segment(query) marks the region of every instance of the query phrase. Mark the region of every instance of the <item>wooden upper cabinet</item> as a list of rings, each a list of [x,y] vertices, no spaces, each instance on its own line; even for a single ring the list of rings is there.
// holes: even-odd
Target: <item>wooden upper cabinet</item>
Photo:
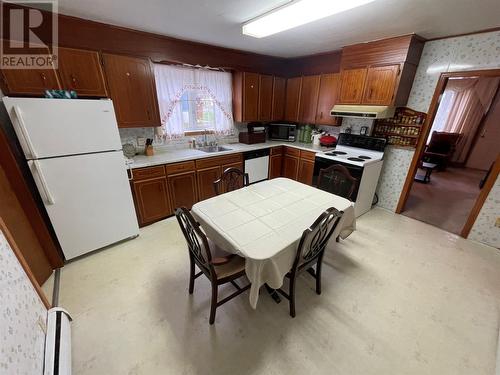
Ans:
[[[284,120],[285,101],[286,93],[286,79],[279,77],[274,77],[273,87],[272,108],[272,121]]]
[[[334,74],[327,74],[321,75],[318,102],[316,113],[316,124],[321,125],[340,125],[340,118],[336,117],[330,116],[330,111],[337,102],[340,91],[340,76],[339,72]]]
[[[314,75],[312,76],[306,76],[302,77],[302,84],[299,105],[299,114],[298,118],[299,122],[306,123],[315,123],[318,99],[320,84],[320,75]]]
[[[301,93],[302,77],[295,77],[287,80],[286,90],[285,113],[284,119],[287,121],[298,121],[299,109],[300,99]]]
[[[43,96],[45,91],[45,90],[58,89],[62,89],[55,69],[6,69],[2,71],[5,84],[7,91],[3,94],[18,95],[26,95]]]
[[[160,121],[154,77],[151,64],[149,59],[119,55],[107,54],[103,54],[104,64],[104,68],[119,127],[143,127],[160,126]]]
[[[59,47],[59,58],[58,71],[60,78],[62,88],[76,91],[78,97],[108,97],[105,82],[104,75],[100,61],[99,52],[93,51],[67,48]]]
[[[260,75],[259,88],[258,121],[271,121],[272,117],[272,110],[273,88],[273,76],[265,75]]]
[[[235,72],[233,75],[233,116],[236,122],[242,122],[259,121],[259,90],[260,76],[258,73],[242,72]]]
[[[362,103],[364,104],[379,105],[390,105],[393,103],[394,95],[400,70],[400,65],[388,65],[386,66],[370,67],[367,74]]]
[[[360,68],[358,69],[349,69],[341,71],[341,87],[340,94],[339,103],[344,104],[361,104],[363,97],[363,93],[364,85],[367,73],[367,68]]]

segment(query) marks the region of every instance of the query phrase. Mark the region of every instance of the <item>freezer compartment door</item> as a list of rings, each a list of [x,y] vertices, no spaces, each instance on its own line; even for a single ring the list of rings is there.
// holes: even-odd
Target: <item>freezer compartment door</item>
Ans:
[[[16,133],[27,159],[36,159],[115,150],[122,149],[112,101],[107,100],[61,99],[26,98],[18,98],[4,97],[3,100]]]
[[[123,155],[121,151],[72,156],[32,161],[28,163],[66,259],[70,259],[138,234],[139,230]]]

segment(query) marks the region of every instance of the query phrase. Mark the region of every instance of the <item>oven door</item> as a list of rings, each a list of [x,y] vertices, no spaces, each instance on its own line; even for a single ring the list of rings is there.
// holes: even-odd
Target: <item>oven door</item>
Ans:
[[[357,166],[347,163],[332,160],[319,157],[315,157],[315,163],[313,177],[313,186],[318,187],[318,181],[319,173],[321,169],[325,169],[331,166],[336,164],[338,165],[342,165],[348,169],[352,177],[356,178],[357,182],[351,199],[354,203],[357,199],[358,191],[363,172],[363,167]]]

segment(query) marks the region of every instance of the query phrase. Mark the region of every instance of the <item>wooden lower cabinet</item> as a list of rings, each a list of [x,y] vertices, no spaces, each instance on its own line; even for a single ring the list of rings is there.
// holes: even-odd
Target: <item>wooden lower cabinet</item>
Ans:
[[[270,156],[269,171],[269,179],[277,178],[282,176],[282,174],[283,158],[281,154],[276,154],[278,155],[274,155]]]
[[[221,175],[221,166],[215,166],[205,169],[197,170],[198,196],[199,200],[201,201],[215,196],[215,190],[214,192],[213,182],[218,179]]]
[[[168,185],[170,196],[170,200],[174,211],[180,207],[185,207],[189,209],[198,201],[198,197],[196,179],[196,173],[197,172],[193,171],[183,173],[170,175],[168,177]]]
[[[133,190],[136,204],[136,208],[138,216],[139,224],[141,226],[163,219],[172,214],[172,208],[169,201],[167,182],[166,177],[158,177],[133,182]]]
[[[305,184],[312,185],[313,176],[314,168],[314,161],[312,161],[305,159],[300,159],[299,163],[297,181],[298,181]]]
[[[297,179],[299,166],[299,157],[292,156],[284,154],[286,155],[283,158],[283,164],[282,171],[283,177],[295,180]]]

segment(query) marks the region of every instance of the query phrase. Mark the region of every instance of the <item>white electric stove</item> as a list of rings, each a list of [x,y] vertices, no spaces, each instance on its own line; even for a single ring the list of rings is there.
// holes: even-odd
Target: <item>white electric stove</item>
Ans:
[[[345,166],[349,171],[353,177],[357,179],[357,185],[351,198],[354,203],[356,218],[370,210],[372,206],[379,178],[383,163],[384,150],[386,145],[386,139],[345,133],[340,133],[337,145],[334,151],[316,153],[313,185],[316,181],[320,170],[330,167],[331,165],[338,164]]]

